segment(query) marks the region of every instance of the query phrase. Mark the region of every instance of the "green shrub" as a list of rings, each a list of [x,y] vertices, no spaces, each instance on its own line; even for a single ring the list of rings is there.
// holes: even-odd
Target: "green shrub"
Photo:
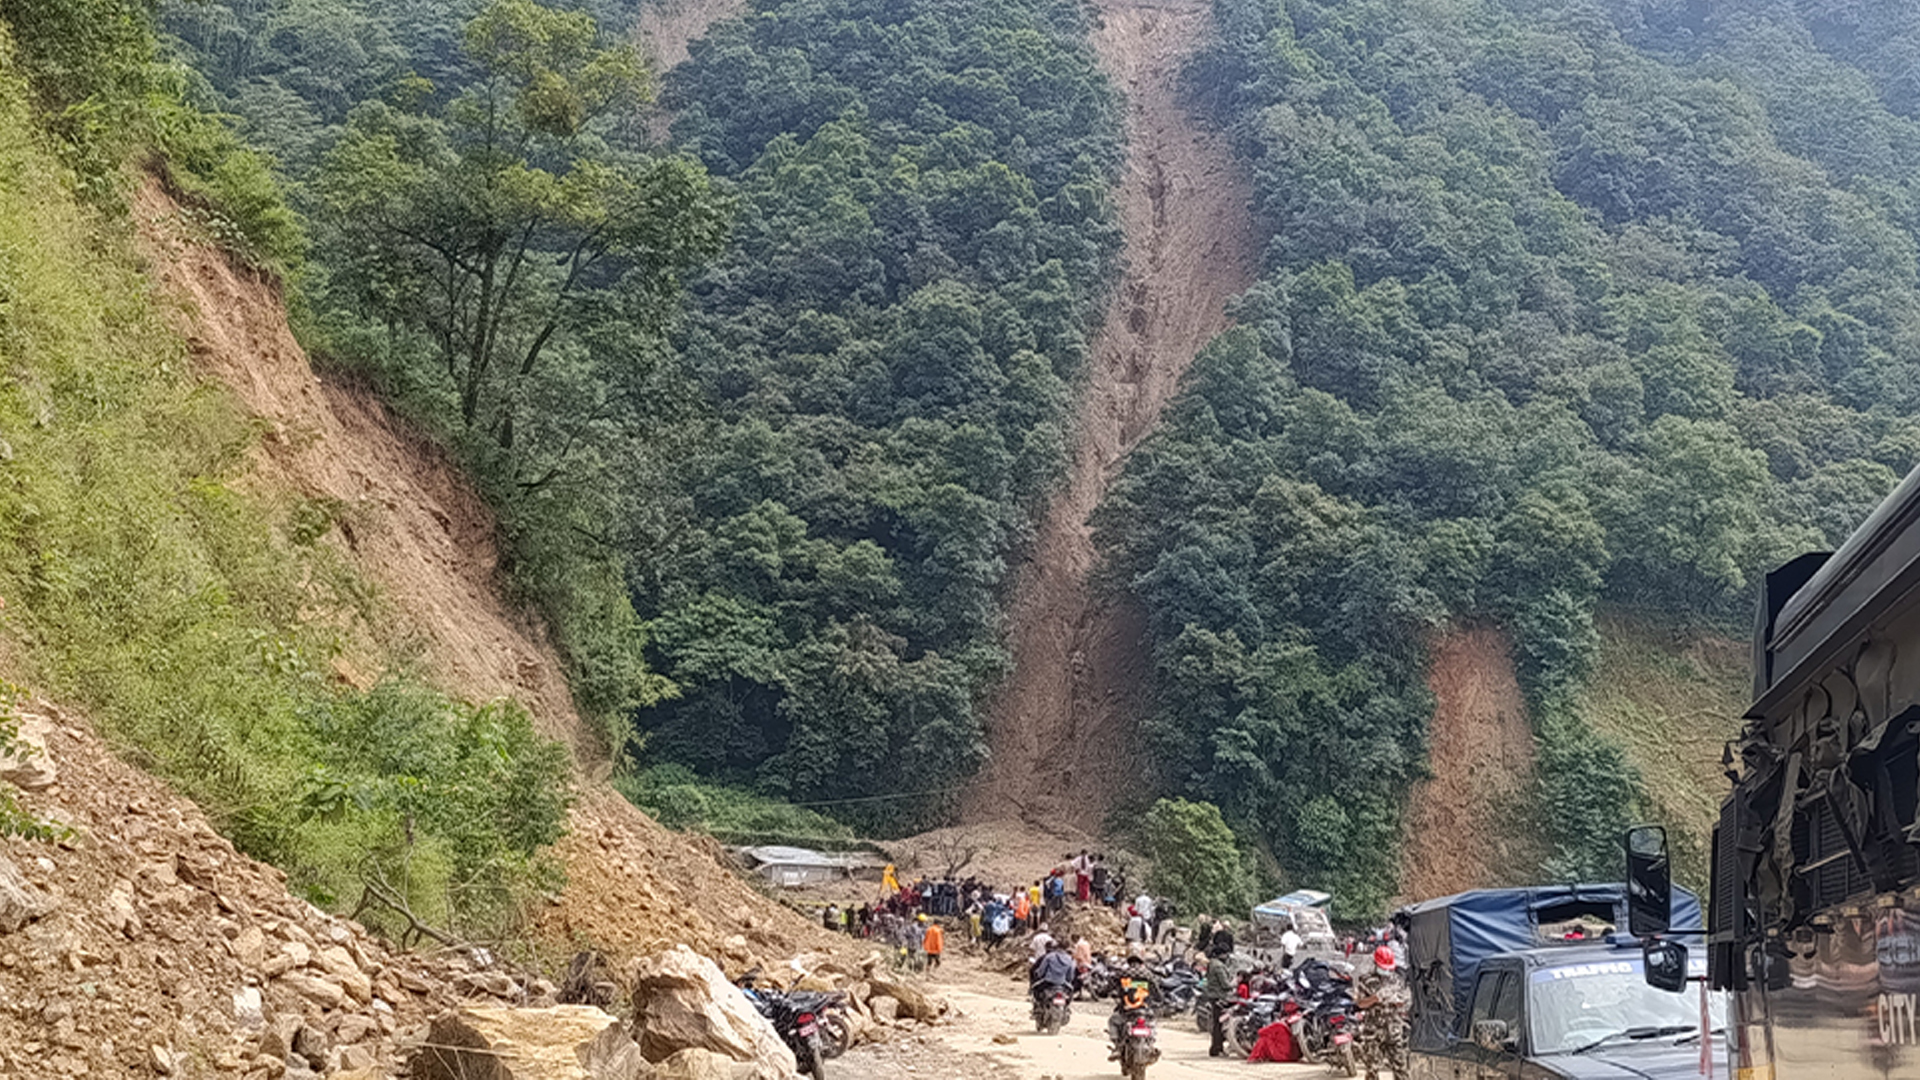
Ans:
[[[1242,916],[1251,906],[1253,877],[1232,830],[1227,825],[1216,805],[1174,798],[1157,800],[1142,820],[1140,830],[1143,852],[1152,864],[1147,886],[1156,894],[1171,899],[1183,913]]]
[[[31,89],[32,99],[67,163],[78,174],[80,190],[98,205],[114,206],[125,192],[128,163],[156,151],[171,186],[197,210],[213,236],[257,266],[285,275],[299,268],[306,252],[305,232],[284,199],[268,159],[249,149],[224,122],[187,104],[186,73],[161,61],[155,44],[154,5],[141,0],[0,0],[0,21],[7,25],[17,46],[8,56]]]

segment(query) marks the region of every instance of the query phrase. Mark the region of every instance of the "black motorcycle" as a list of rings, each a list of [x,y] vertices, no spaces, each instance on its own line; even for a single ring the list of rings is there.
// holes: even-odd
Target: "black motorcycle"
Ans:
[[[845,1004],[845,994],[808,991],[783,991],[757,988],[751,975],[741,980],[741,986],[794,1054],[799,1071],[820,1080],[825,1080],[824,1062],[837,1057],[847,1049],[848,1028],[840,1013]]]
[[[1176,961],[1161,968],[1151,1004],[1157,1016],[1161,1018],[1175,1016],[1194,1008],[1199,999],[1202,977],[1184,962]]]
[[[1124,1014],[1119,1051],[1119,1062],[1123,1076],[1128,1080],[1145,1080],[1147,1068],[1159,1060],[1160,1052],[1156,1045],[1156,1030],[1150,1009],[1133,1009]]]
[[[1036,985],[1032,991],[1032,1014],[1038,1033],[1045,1035],[1057,1034],[1066,1025],[1071,1015],[1072,988],[1055,983]]]

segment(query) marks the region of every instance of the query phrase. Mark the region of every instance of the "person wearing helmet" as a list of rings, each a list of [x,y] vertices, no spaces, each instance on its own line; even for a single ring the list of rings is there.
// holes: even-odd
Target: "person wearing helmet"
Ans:
[[[929,921],[927,915],[923,913],[918,916],[919,921],[924,927],[922,939],[922,950],[925,956],[926,970],[931,973],[941,965],[944,949],[944,933],[940,925]]]
[[[1137,948],[1130,951],[1125,965],[1118,977],[1118,992],[1115,1008],[1107,1023],[1110,1045],[1110,1060],[1118,1060],[1120,1045],[1128,1014],[1145,1009],[1154,991],[1155,979],[1141,952]]]

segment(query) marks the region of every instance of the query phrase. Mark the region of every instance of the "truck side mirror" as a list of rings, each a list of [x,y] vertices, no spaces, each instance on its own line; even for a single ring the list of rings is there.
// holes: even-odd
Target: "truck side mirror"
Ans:
[[[1627,896],[1630,933],[1637,937],[1661,934],[1669,930],[1671,919],[1671,885],[1666,833],[1661,826],[1635,826],[1625,833],[1627,865]]]
[[[1648,939],[1643,944],[1643,972],[1646,983],[1653,988],[1671,992],[1678,992],[1684,989],[1688,976],[1688,953],[1686,947],[1678,942]]]
[[[1473,1041],[1480,1048],[1489,1052],[1500,1053],[1512,1050],[1511,1035],[1507,1021],[1500,1019],[1484,1019],[1474,1022],[1472,1030]]]

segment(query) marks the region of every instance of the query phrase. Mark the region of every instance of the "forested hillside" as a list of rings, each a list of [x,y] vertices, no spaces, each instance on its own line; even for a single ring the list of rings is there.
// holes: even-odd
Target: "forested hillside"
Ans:
[[[1221,41],[1193,77],[1256,170],[1260,210],[1273,233],[1262,283],[1244,299],[1238,328],[1203,356],[1164,433],[1138,454],[1102,521],[1117,577],[1153,611],[1160,709],[1153,727],[1170,784],[1218,801],[1243,833],[1268,837],[1292,874],[1335,883],[1355,914],[1375,907],[1391,886],[1401,792],[1418,771],[1430,703],[1419,679],[1428,637],[1446,623],[1492,622],[1511,628],[1540,748],[1538,810],[1554,877],[1612,873],[1611,830],[1640,798],[1638,775],[1578,705],[1597,652],[1596,609],[1621,604],[1656,617],[1729,621],[1740,634],[1756,576],[1788,555],[1836,543],[1916,459],[1916,328],[1915,103],[1886,42],[1913,27],[1889,5],[1439,2],[1220,0]]]
[[[1647,641],[1721,658],[1702,628],[1741,635],[1757,575],[1789,555],[1835,543],[1920,455],[1920,90],[1908,62],[1920,20],[1898,4],[1609,0],[1217,0],[1217,38],[1190,70],[1192,97],[1233,134],[1266,243],[1262,275],[1096,516],[1106,579],[1152,615],[1155,777],[1128,790],[1208,799],[1291,879],[1335,888],[1348,915],[1374,915],[1396,885],[1405,794],[1426,769],[1428,647],[1450,628],[1493,626],[1509,633],[1537,744],[1531,829],[1544,854],[1515,875],[1611,875],[1613,830],[1627,815],[1685,804],[1659,788],[1694,773],[1638,768],[1644,724],[1728,694],[1720,658],[1676,707],[1595,689],[1595,664],[1685,679]],[[643,767],[630,789],[698,823],[715,781],[897,830],[938,817],[984,759],[983,701],[1010,667],[1001,627],[1008,574],[1063,463],[1077,384],[1121,244],[1110,196],[1122,156],[1116,96],[1089,51],[1087,13],[1071,0],[766,0],[710,29],[672,73],[645,71],[628,4],[458,0],[212,3],[168,5],[164,23],[192,73],[185,90],[274,152],[312,245],[286,216],[262,260],[295,267],[305,333],[336,366],[364,374],[463,454],[504,516],[513,581],[546,611],[609,745]],[[666,144],[648,133],[662,111],[676,117]]]
[[[674,512],[635,557],[635,578],[661,672],[681,686],[681,697],[641,717],[650,750],[707,773],[805,800],[954,789],[975,771],[986,749],[978,709],[985,691],[1007,668],[997,605],[1008,559],[1062,463],[1070,398],[1118,240],[1107,195],[1118,160],[1116,101],[1093,67],[1077,5],[1065,0],[797,0],[762,4],[756,17],[715,27],[667,83],[676,139],[734,185],[740,208],[732,251],[694,289],[682,355],[712,408],[668,503]],[[951,800],[931,797],[884,806],[890,826],[929,821]]]
[[[1118,241],[1106,195],[1119,159],[1115,101],[1092,65],[1078,8],[1065,0],[762,3],[753,17],[717,26],[666,83],[663,104],[676,115],[673,150],[651,144],[638,108],[659,86],[623,36],[634,12],[616,3],[565,13],[528,3],[177,4],[166,23],[204,81],[199,92],[275,153],[317,238],[306,286],[310,333],[333,363],[364,371],[462,450],[504,512],[520,585],[547,610],[576,668],[576,690],[619,748],[637,721],[642,764],[692,766],[708,777],[806,799],[955,787],[985,753],[977,703],[1006,666],[995,599],[1008,558],[1061,461],[1070,391]],[[673,312],[683,282],[693,295],[684,319]]]

